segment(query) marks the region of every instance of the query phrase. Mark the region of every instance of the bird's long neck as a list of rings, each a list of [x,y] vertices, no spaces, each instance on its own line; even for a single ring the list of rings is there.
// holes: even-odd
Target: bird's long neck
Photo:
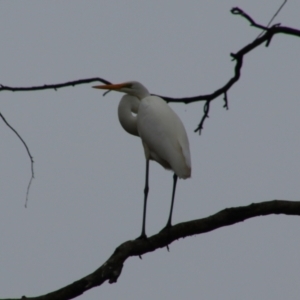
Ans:
[[[148,96],[150,96],[150,94],[146,87],[145,88],[142,84],[138,83],[138,87],[136,87],[136,89],[132,91],[129,91],[127,92],[129,95],[137,97],[140,101],[141,100]]]
[[[132,113],[137,114],[139,106],[140,100],[136,97],[128,95],[124,95],[126,96],[123,96],[119,104],[118,109],[118,114],[119,120],[124,130],[133,135],[138,136],[139,136],[137,129],[137,121],[136,116],[132,115],[134,114]]]

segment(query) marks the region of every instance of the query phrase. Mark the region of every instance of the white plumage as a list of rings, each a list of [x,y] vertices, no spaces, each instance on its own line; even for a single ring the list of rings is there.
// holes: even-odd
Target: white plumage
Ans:
[[[123,128],[129,133],[140,137],[143,144],[146,160],[146,181],[145,188],[143,221],[142,232],[140,238],[146,238],[145,230],[146,210],[148,187],[149,160],[154,160],[166,168],[174,171],[174,179],[171,206],[168,222],[165,228],[171,227],[171,221],[176,187],[177,177],[185,179],[191,177],[191,161],[188,138],[184,127],[180,119],[177,115],[167,104],[162,98],[155,96],[151,96],[147,89],[141,83],[134,81],[118,84],[94,86],[94,88],[112,90],[126,93],[127,95],[123,96],[119,104],[118,111],[119,120]]]
[[[141,100],[137,116],[137,128],[139,135],[143,142],[146,157],[155,160],[167,169],[172,169],[179,178],[187,178],[191,176],[191,163],[188,138],[184,127],[181,121],[174,111],[169,107],[165,101],[158,97],[154,96],[148,96]]]

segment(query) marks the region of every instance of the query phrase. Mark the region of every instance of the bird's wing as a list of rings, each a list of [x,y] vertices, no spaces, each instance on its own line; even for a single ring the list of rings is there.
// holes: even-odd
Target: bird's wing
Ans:
[[[169,166],[180,178],[185,178],[190,177],[191,167],[189,145],[187,135],[182,122],[172,109],[160,98],[155,96],[150,96],[143,99],[140,104],[137,119],[137,123],[138,131],[144,145],[148,147],[151,157],[163,166],[167,168],[165,161]]]

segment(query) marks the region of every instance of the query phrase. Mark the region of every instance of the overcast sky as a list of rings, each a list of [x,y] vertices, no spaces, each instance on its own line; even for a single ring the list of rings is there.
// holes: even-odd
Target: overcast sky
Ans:
[[[139,235],[141,229],[145,159],[140,139],[127,134],[118,123],[117,108],[121,94],[112,92],[102,98],[102,91],[84,85],[60,90],[16,93],[1,92],[1,112],[27,142],[35,161],[35,176],[30,193],[28,209],[24,208],[26,189],[30,175],[30,161],[23,146],[14,133],[1,122],[0,179],[0,298],[41,295],[60,288],[90,273],[104,263],[118,245]],[[114,0],[106,1],[4,1],[0,1],[1,73],[0,84],[14,86],[42,85],[98,76],[117,83],[137,79],[153,93],[174,97],[194,96],[213,92],[224,84],[233,74],[234,65],[229,55],[253,40],[260,32],[241,18],[230,14],[231,7],[239,6],[260,23],[267,24],[282,0],[190,1],[133,1]],[[228,92],[230,110],[225,111],[221,97],[213,102],[201,136],[193,132],[202,116],[203,103],[185,104],[170,104],[183,121],[189,137],[192,159],[192,179],[178,181],[173,219],[174,223],[205,217],[225,208],[275,199],[299,200],[300,190],[299,86],[300,64],[300,42],[294,37],[279,35],[274,37],[269,48],[260,47],[245,57],[241,80]],[[79,299],[217,299],[298,299],[300,293],[299,276],[300,262],[299,217],[269,216],[257,218],[201,235],[174,242],[169,251],[161,249],[143,256],[142,260],[136,257],[127,260],[117,284],[107,284],[84,293]],[[173,174],[152,161],[150,168],[150,191],[148,200],[147,235],[156,234],[166,223],[169,210]],[[290,0],[275,22],[300,29],[300,8],[298,0]]]

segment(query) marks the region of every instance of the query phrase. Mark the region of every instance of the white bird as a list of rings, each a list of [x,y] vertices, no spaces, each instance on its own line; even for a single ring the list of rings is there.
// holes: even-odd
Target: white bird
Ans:
[[[191,177],[191,161],[188,138],[183,124],[177,115],[167,104],[162,98],[155,96],[151,96],[147,89],[141,83],[134,81],[124,83],[92,86],[93,88],[111,90],[126,93],[127,95],[123,96],[119,104],[118,111],[119,120],[124,130],[133,135],[140,136],[144,149],[146,160],[146,173],[144,193],[144,201],[142,231],[139,239],[147,237],[145,231],[146,215],[147,199],[149,187],[148,183],[149,171],[149,160],[154,160],[167,169],[174,170],[173,183],[173,189],[169,217],[166,225],[164,229],[171,227],[172,215],[177,181],[177,177],[185,179]]]

